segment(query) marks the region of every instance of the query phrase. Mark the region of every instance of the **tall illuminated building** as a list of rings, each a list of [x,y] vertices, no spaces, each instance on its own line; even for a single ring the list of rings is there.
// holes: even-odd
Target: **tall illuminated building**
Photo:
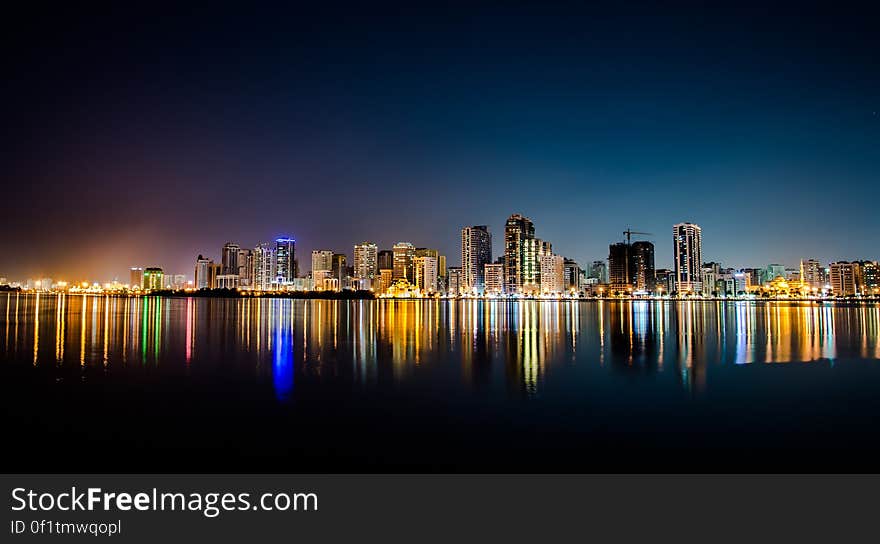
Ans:
[[[535,227],[530,219],[518,214],[513,214],[506,220],[505,229],[504,264],[505,268],[505,291],[510,294],[523,292],[523,284],[527,266],[526,249],[527,241],[535,239]]]
[[[197,258],[194,273],[194,289],[208,289],[212,287],[212,284],[210,276],[210,268],[213,264],[213,260],[207,258],[200,254]]]
[[[241,248],[238,244],[231,242],[227,242],[223,247],[221,253],[221,259],[223,274],[229,276],[239,274],[239,253]]]
[[[552,247],[550,243],[536,238],[527,238],[522,242],[523,250],[521,272],[521,282],[518,293],[535,295],[541,292],[541,270],[543,257],[552,255]]]
[[[654,244],[648,241],[637,241],[632,243],[630,247],[631,257],[630,261],[631,271],[631,277],[633,288],[637,291],[654,291],[655,285],[655,277]]]
[[[346,277],[348,276],[347,269],[347,255],[340,253],[333,253],[332,258],[331,274],[333,278],[337,280],[339,288],[343,287]]]
[[[393,269],[389,268],[384,268],[379,271],[379,293],[385,293],[392,284],[393,282]]]
[[[608,267],[605,260],[596,260],[591,263],[589,267],[588,276],[590,278],[595,278],[600,283],[605,284],[609,282]]]
[[[354,277],[362,279],[373,279],[377,277],[378,271],[378,252],[376,244],[369,242],[363,242],[354,246]]]
[[[880,265],[875,261],[860,261],[860,268],[861,290],[862,294],[875,296],[880,294]]]
[[[504,267],[503,263],[493,263],[484,265],[485,294],[496,295],[504,293]]]
[[[457,296],[462,294],[461,283],[462,271],[460,267],[450,267],[447,269],[448,273],[448,281],[447,294],[451,296]]]
[[[859,262],[843,262],[835,262],[830,264],[830,272],[829,276],[832,293],[836,296],[851,296],[859,293],[861,285],[860,279],[861,273]]]
[[[393,270],[393,250],[380,250],[377,255],[377,269],[379,270],[386,269]]]
[[[702,289],[702,259],[701,228],[695,224],[687,222],[673,225],[673,242],[675,287],[678,294],[693,293],[700,293]]]
[[[437,257],[431,256],[418,256],[414,258],[414,266],[415,284],[418,289],[427,294],[438,292],[438,261]]]
[[[800,262],[800,280],[809,287],[816,290],[820,290],[825,286],[824,269],[819,261],[815,259],[802,259]]]
[[[260,243],[253,251],[253,265],[254,269],[253,284],[253,288],[260,291],[271,290],[276,277],[276,260],[274,247],[266,243]]]
[[[484,265],[492,263],[492,244],[491,235],[487,226],[482,225],[464,227],[461,231],[461,257],[462,279],[462,289],[469,292],[483,292],[485,287],[484,272]]]
[[[631,257],[630,246],[625,242],[620,242],[609,245],[608,270],[608,280],[611,290],[616,291],[626,291],[632,288],[632,279],[631,274],[632,268],[630,263]]]
[[[144,281],[144,289],[149,290],[160,290],[164,288],[164,274],[162,268],[155,267],[145,268],[143,273]]]
[[[144,269],[141,267],[132,267],[130,270],[130,282],[129,284],[132,289],[139,289],[143,288],[144,273]]]
[[[564,279],[565,289],[568,291],[578,291],[581,286],[581,279],[583,271],[579,266],[577,262],[572,259],[566,258],[564,260]]]
[[[393,279],[396,281],[404,279],[412,283],[414,282],[414,269],[415,247],[410,242],[399,242],[393,246]]]
[[[326,250],[313,250],[311,256],[311,273],[314,289],[323,290],[325,285],[324,280],[332,276],[333,259],[334,251]]]
[[[540,258],[541,278],[540,285],[542,294],[559,294],[565,292],[564,271],[564,259],[561,255],[545,254]]]
[[[238,257],[238,269],[239,283],[242,287],[249,288],[253,288],[254,273],[254,257],[253,250],[245,248],[239,250]]]
[[[275,284],[279,286],[288,286],[292,284],[296,276],[295,258],[295,240],[291,238],[283,237],[276,239],[275,244]]]

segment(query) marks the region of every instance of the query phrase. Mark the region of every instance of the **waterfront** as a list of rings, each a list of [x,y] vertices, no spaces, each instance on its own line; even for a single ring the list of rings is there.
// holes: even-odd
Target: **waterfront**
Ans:
[[[875,437],[880,416],[880,306],[770,302],[518,301],[217,299],[46,295],[0,294],[0,357],[9,449],[17,470],[42,471],[346,471],[461,470],[533,472],[627,470],[855,470],[870,467],[880,447]]]

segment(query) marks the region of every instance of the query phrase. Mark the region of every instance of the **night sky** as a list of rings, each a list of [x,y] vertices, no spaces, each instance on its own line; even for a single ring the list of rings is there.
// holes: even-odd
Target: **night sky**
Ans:
[[[7,19],[2,92],[3,164],[0,276],[128,281],[128,266],[157,266],[190,276],[199,252],[216,258],[227,239],[248,246],[288,233],[296,238],[301,270],[308,268],[314,247],[352,253],[352,244],[367,238],[388,249],[396,240],[439,249],[458,265],[460,227],[487,223],[493,231],[495,256],[502,251],[504,219],[514,211],[533,218],[538,237],[551,241],[555,251],[585,264],[604,257],[626,227],[653,233],[658,268],[671,265],[671,226],[689,220],[703,226],[703,257],[731,266],[797,265],[799,259],[878,259],[880,224],[880,18],[861,9],[827,13],[800,3],[771,8],[737,3],[711,13],[695,4],[666,12],[638,3],[616,12],[570,5],[476,8],[463,2],[418,12],[407,6],[335,7],[319,14],[304,8],[228,13],[188,11],[154,13],[143,7],[112,12],[54,11]]]

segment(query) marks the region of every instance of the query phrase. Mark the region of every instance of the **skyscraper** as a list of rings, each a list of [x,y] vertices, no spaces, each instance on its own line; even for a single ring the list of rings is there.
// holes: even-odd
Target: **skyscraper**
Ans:
[[[546,254],[541,257],[541,278],[540,285],[542,294],[560,294],[565,291],[564,274],[564,259],[561,255]]]
[[[815,259],[802,259],[800,262],[800,280],[805,284],[812,289],[821,290],[825,283],[824,274],[824,270],[819,261]]]
[[[633,288],[637,291],[653,291],[655,287],[654,245],[648,241],[637,241],[632,243],[630,247],[631,255],[630,261],[631,271],[631,279],[633,284]]]
[[[347,255],[340,253],[333,253],[332,260],[331,274],[333,278],[337,280],[339,288],[343,287],[347,273]]]
[[[564,284],[567,291],[573,290],[578,291],[581,286],[581,279],[582,271],[577,262],[572,259],[564,258]]]
[[[497,295],[504,293],[504,267],[502,263],[494,263],[484,265],[485,294]]]
[[[130,286],[133,290],[135,288],[139,289],[143,288],[144,269],[140,267],[134,267],[130,269]]]
[[[832,292],[835,296],[851,296],[857,294],[860,290],[860,267],[858,262],[835,262],[830,264],[830,281]]]
[[[231,276],[231,275],[239,275],[239,256],[240,246],[237,244],[232,242],[228,242],[222,247],[221,259],[223,275]]]
[[[412,243],[406,242],[399,242],[393,246],[393,276],[394,282],[404,278],[411,283],[415,281],[414,274],[414,267],[415,249]]]
[[[612,291],[619,291],[626,292],[632,288],[632,267],[630,262],[631,258],[631,247],[625,242],[620,242],[609,245],[608,270],[608,281]]]
[[[253,287],[254,270],[254,257],[252,249],[243,248],[238,251],[238,266],[239,284],[244,287],[251,288]]]
[[[417,256],[414,260],[415,285],[424,293],[429,294],[437,292],[437,282],[438,278],[437,269],[438,261],[437,257],[431,256]]]
[[[505,291],[509,294],[522,293],[524,270],[526,263],[526,240],[534,239],[535,233],[534,225],[531,220],[519,214],[513,214],[506,220],[505,229],[504,264],[505,268]]]
[[[154,267],[144,269],[144,289],[151,290],[159,290],[164,288],[164,274],[162,268]]]
[[[541,284],[542,260],[544,256],[552,255],[552,247],[550,243],[536,238],[528,238],[523,241],[522,281],[521,283],[520,292],[526,294],[537,294],[541,292]]]
[[[376,244],[369,242],[363,242],[354,246],[354,273],[355,277],[363,279],[373,279],[377,277],[378,271],[378,263],[377,259],[378,255]]]
[[[281,286],[287,286],[292,284],[296,276],[295,269],[295,240],[289,238],[283,237],[276,239],[275,258],[276,259],[275,272],[276,276],[275,283]]]
[[[197,289],[208,289],[212,287],[212,284],[210,276],[210,268],[213,264],[213,260],[207,258],[200,254],[197,259],[194,276],[194,287]]]
[[[462,290],[474,292],[483,292],[485,287],[484,274],[484,265],[492,263],[491,235],[487,226],[483,225],[464,227],[461,232]]]
[[[380,270],[384,269],[393,270],[393,251],[389,250],[380,250],[377,255],[377,269]]]
[[[324,288],[324,279],[328,278],[332,276],[333,260],[334,251],[326,250],[313,250],[311,256],[311,274],[314,288],[319,290]]]
[[[606,262],[603,260],[597,260],[592,262],[589,268],[589,272],[588,277],[597,279],[599,283],[608,283],[609,279],[608,274],[608,268]]]
[[[260,243],[253,251],[253,265],[254,269],[253,282],[253,288],[262,291],[271,289],[276,278],[276,260],[274,247],[267,243]]]
[[[674,265],[675,287],[678,294],[691,293],[699,293],[702,289],[702,261],[701,228],[695,224],[686,222],[674,225],[673,232]]]

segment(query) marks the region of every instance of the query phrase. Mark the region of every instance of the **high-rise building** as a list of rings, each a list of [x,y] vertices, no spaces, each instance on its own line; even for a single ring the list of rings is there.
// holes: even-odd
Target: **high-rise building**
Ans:
[[[608,277],[611,290],[616,291],[626,291],[632,288],[632,267],[630,262],[631,258],[631,247],[625,242],[620,242],[609,245],[608,270]]]
[[[254,289],[260,291],[271,290],[276,280],[276,259],[274,247],[267,243],[260,243],[253,251],[253,265],[254,271],[252,284]]]
[[[410,242],[399,242],[393,246],[393,279],[396,281],[404,279],[412,283],[414,282],[414,269],[415,247]]]
[[[132,267],[130,270],[130,287],[133,289],[139,289],[143,288],[144,274],[144,269],[141,267]]]
[[[535,227],[530,219],[518,214],[513,214],[506,220],[505,229],[504,264],[505,268],[505,292],[509,294],[522,293],[523,289],[526,261],[526,241],[535,239]]]
[[[229,276],[239,274],[239,258],[240,246],[237,244],[232,242],[228,242],[222,247],[221,257],[221,261],[223,268],[223,275]]]
[[[491,295],[504,294],[504,265],[501,263],[492,263],[484,265],[485,293]]]
[[[597,279],[598,283],[607,284],[609,280],[608,273],[608,268],[606,262],[603,260],[596,260],[591,263],[589,268],[588,277]]]
[[[830,282],[832,293],[836,296],[850,296],[859,293],[860,289],[860,265],[856,262],[848,262],[843,261],[830,263]]]
[[[862,294],[875,296],[880,294],[880,265],[875,261],[860,261],[860,277],[862,285],[861,290]]]
[[[485,287],[484,275],[484,266],[492,262],[491,233],[486,225],[464,227],[461,231],[462,288],[466,291],[478,293],[483,291]]]
[[[212,261],[208,268],[208,288],[213,289],[219,288],[219,283],[218,279],[222,274],[222,263],[215,263]]]
[[[530,238],[523,240],[522,244],[523,248],[522,277],[520,292],[524,294],[537,294],[541,292],[541,262],[543,257],[552,254],[552,247],[550,243],[536,238]]]
[[[451,296],[457,296],[462,294],[461,287],[461,281],[462,271],[460,267],[450,267],[447,269],[448,273],[448,280],[447,294]]]
[[[275,254],[276,263],[275,268],[275,284],[281,286],[288,286],[292,284],[296,276],[295,240],[289,238],[283,237],[276,239]]]
[[[431,256],[417,256],[414,260],[414,265],[415,283],[416,287],[424,293],[435,293],[438,289],[438,278],[437,269],[438,261],[437,257]]]
[[[630,247],[631,255],[630,261],[631,271],[630,275],[633,283],[633,288],[637,291],[653,291],[655,279],[654,250],[654,244],[648,241],[637,241],[632,243]]]
[[[253,250],[245,248],[239,250],[238,257],[238,269],[239,283],[242,287],[249,288],[253,288],[254,270],[254,257]]]
[[[673,236],[675,288],[679,294],[692,293],[700,293],[702,289],[702,259],[701,228],[695,224],[686,222],[673,225]]]
[[[393,256],[393,250],[380,250],[377,255],[377,270],[386,269],[393,270],[394,265]]]
[[[819,261],[815,259],[802,259],[800,262],[800,280],[810,288],[816,290],[820,290],[825,286],[824,269]]]
[[[369,242],[363,242],[354,246],[354,277],[364,279],[375,279],[378,273],[378,253],[376,244]]]
[[[332,258],[331,276],[337,281],[340,289],[345,284],[345,280],[347,276],[347,255],[340,253],[333,253]]]
[[[213,260],[207,258],[200,254],[197,259],[194,274],[194,285],[195,289],[208,289],[212,287],[212,285],[209,270],[211,265],[213,265]]]
[[[164,276],[163,269],[158,267],[145,268],[143,273],[144,283],[144,289],[149,290],[160,290],[164,288]]]
[[[390,288],[393,282],[393,269],[389,268],[384,268],[379,270],[379,293],[385,293]]]
[[[541,256],[541,276],[540,285],[542,294],[560,294],[565,291],[564,272],[564,259],[561,255],[546,254]]]
[[[316,289],[323,289],[323,279],[332,277],[333,261],[333,251],[327,250],[313,250],[311,254],[311,273],[314,285]]]
[[[581,281],[582,271],[577,262],[572,259],[566,258],[564,260],[564,277],[563,279],[566,291],[579,291],[581,286]]]

